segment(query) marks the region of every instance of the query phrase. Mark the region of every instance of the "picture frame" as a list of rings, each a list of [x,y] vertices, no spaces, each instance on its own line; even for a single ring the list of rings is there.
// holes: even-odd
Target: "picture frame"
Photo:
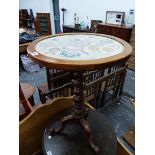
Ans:
[[[124,22],[125,12],[113,11],[106,11],[106,19],[105,23],[107,24],[118,25],[122,26]]]

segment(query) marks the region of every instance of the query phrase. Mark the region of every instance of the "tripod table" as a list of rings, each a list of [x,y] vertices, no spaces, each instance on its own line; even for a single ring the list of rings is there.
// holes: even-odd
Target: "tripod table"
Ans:
[[[28,46],[27,50],[30,58],[37,63],[48,68],[53,68],[67,70],[74,72],[74,78],[71,83],[74,85],[73,108],[72,114],[66,116],[61,119],[59,127],[50,129],[50,133],[51,137],[55,137],[55,135],[61,134],[65,130],[64,127],[68,124],[76,124],[80,125],[81,129],[83,129],[89,143],[94,153],[98,154],[102,154],[103,149],[98,146],[97,142],[95,143],[93,139],[92,133],[91,129],[94,127],[90,127],[90,123],[96,123],[89,119],[96,118],[96,122],[101,121],[95,125],[96,130],[105,120],[99,119],[102,115],[97,112],[92,110],[87,110],[84,105],[84,84],[83,75],[84,71],[91,70],[97,70],[112,66],[119,62],[126,61],[130,57],[132,50],[131,46],[126,42],[121,39],[112,36],[100,34],[92,33],[68,33],[70,34],[65,33],[65,34],[54,35],[42,38],[34,41]],[[114,135],[112,139],[117,139]],[[103,134],[104,131],[101,131],[101,134]]]

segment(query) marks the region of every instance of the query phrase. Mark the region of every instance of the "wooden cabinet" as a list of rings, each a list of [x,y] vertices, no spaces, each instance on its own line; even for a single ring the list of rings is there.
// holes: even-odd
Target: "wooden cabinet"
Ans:
[[[37,32],[42,35],[50,35],[51,33],[51,24],[50,17],[50,13],[37,13],[35,24],[35,28],[36,32]]]
[[[111,33],[111,29],[108,29],[110,28],[105,25],[99,25],[98,23],[97,28],[97,33],[101,33],[110,35]]]
[[[97,25],[97,33],[100,33],[110,35],[115,36],[124,40],[128,42],[130,41],[131,34],[132,30],[132,28],[130,28],[123,26],[118,26],[100,23]]]
[[[22,12],[23,11],[19,10],[19,28],[23,27],[23,17]]]
[[[105,34],[115,36],[124,40],[128,42],[130,42],[131,32],[132,32],[132,28],[130,28],[123,26],[118,26],[106,24],[100,23],[98,24],[97,25],[97,33]],[[63,25],[63,33],[79,32],[85,32],[92,33],[92,31],[85,29],[81,29],[73,27],[75,26],[67,25]]]
[[[75,28],[74,26],[70,25],[63,25],[63,33],[67,33],[76,32],[90,32],[90,30],[86,29]]]
[[[23,9],[19,10],[19,27],[21,28],[22,27],[26,27],[26,20],[28,17],[28,13],[27,9]]]

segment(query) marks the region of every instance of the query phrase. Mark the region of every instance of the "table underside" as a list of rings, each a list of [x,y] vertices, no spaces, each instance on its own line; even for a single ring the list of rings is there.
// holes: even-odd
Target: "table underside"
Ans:
[[[71,111],[64,111],[64,113],[59,114],[53,119],[51,121],[45,131],[43,138],[43,150],[45,155],[49,155],[50,153],[54,155],[78,155],[76,154],[83,155],[94,155],[94,152],[90,146],[86,138],[84,137],[86,136],[82,129],[76,124],[67,124],[64,130],[59,134],[57,134],[53,136],[51,136],[49,131],[51,127],[55,127],[55,128],[59,127],[59,119],[60,119],[64,116],[71,113]],[[116,135],[113,128],[112,128],[110,124],[106,119],[106,118],[99,113],[93,110],[89,110],[87,119],[86,119],[90,125],[93,141],[99,146],[100,150],[99,155],[115,155],[117,148],[117,142]]]

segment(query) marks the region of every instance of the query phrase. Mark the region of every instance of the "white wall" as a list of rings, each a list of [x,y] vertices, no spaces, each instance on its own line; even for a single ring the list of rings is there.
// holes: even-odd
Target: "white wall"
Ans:
[[[67,9],[65,13],[65,24],[68,25],[73,25],[74,23],[74,13],[78,13],[77,14],[79,17],[79,24],[82,20],[83,21],[87,24],[87,15],[89,19],[89,21],[94,19],[95,20],[102,20],[104,23],[106,15],[106,11],[124,11],[127,17],[130,9],[135,9],[134,3],[136,2],[133,0],[59,0],[59,3],[60,9],[64,7],[66,9]],[[62,11],[60,11],[61,23],[62,25]],[[90,22],[89,23],[90,25]]]
[[[30,10],[28,9],[32,9],[33,11],[34,16],[36,17],[36,13],[50,13],[51,20],[51,24],[52,34],[56,33],[55,32],[54,21],[53,11],[53,7],[52,0],[19,0],[19,9],[27,9],[29,13]]]
[[[135,1],[133,0],[59,0],[60,14],[60,23],[62,26],[62,17],[63,19],[61,8],[63,8],[67,9],[65,13],[65,24],[68,25],[73,25],[74,23],[74,13],[78,13],[77,14],[79,17],[79,23],[82,21],[84,21],[87,25],[88,20],[89,22],[88,24],[90,25],[90,20],[94,19],[95,20],[102,20],[104,23],[106,15],[106,11],[125,11],[127,18],[130,9],[135,9]],[[33,11],[35,17],[36,15],[36,13],[39,12],[46,13],[50,13],[51,17],[51,20],[52,34],[55,34],[54,20],[53,11],[53,7],[52,0],[19,0],[19,9],[28,9],[29,12],[30,7]],[[87,20],[87,15],[89,19]]]
[[[19,9],[28,9],[29,12],[29,9],[32,9],[34,14],[35,17],[37,12],[38,14],[39,12],[44,13],[50,13],[50,9],[49,0],[20,0],[19,3]]]

